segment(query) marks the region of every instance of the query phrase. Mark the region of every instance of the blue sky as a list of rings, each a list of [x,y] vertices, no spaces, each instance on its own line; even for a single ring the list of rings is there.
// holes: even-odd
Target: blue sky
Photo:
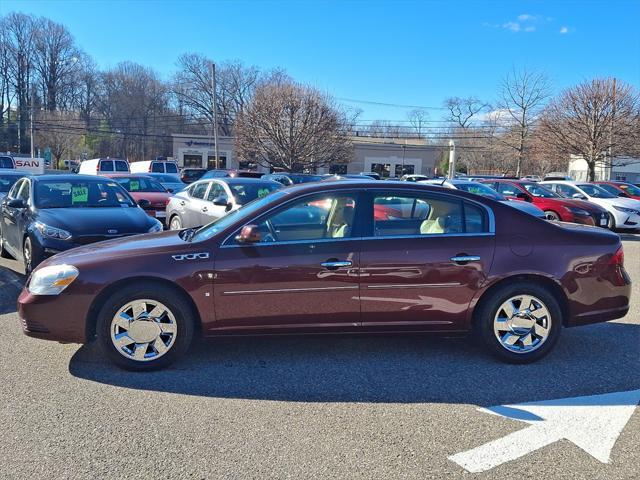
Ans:
[[[440,107],[446,97],[474,95],[490,101],[494,100],[501,78],[514,67],[544,71],[550,77],[555,91],[596,76],[613,76],[640,87],[640,1],[389,1],[173,1],[143,0],[82,1],[0,0],[0,14],[16,11],[46,16],[66,25],[84,50],[93,56],[101,67],[113,66],[121,61],[130,60],[150,66],[168,78],[174,70],[176,58],[183,52],[193,51],[205,54],[217,60],[235,59],[264,68],[282,67],[297,80],[312,84],[352,106],[364,109],[361,119],[404,120],[408,108],[345,102],[344,98],[392,104]],[[444,111],[433,108],[431,118],[438,119]]]

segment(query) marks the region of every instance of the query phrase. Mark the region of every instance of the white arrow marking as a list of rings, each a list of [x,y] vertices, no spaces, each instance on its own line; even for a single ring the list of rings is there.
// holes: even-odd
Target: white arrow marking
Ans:
[[[614,444],[633,413],[640,400],[640,390],[606,394],[493,407],[479,410],[489,413],[529,423],[531,426],[467,451],[456,454],[448,458],[470,472],[476,473],[486,471],[506,462],[514,460],[562,439],[569,440],[602,463],[608,463]]]

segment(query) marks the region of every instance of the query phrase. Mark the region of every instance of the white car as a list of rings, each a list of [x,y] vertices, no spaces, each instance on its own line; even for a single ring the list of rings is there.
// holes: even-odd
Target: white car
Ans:
[[[586,200],[594,203],[606,209],[609,213],[611,217],[610,229],[636,229],[640,228],[640,201],[628,198],[617,197],[597,185],[586,182],[568,181],[545,181],[540,183],[560,195],[565,197]]]

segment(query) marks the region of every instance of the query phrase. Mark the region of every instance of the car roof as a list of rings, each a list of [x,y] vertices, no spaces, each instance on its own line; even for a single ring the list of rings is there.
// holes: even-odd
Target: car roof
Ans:
[[[213,178],[208,178],[199,180],[199,182],[214,181],[218,181],[223,182],[229,184],[249,184],[253,183],[258,184],[276,184],[282,186],[279,183],[271,180],[265,180],[261,178],[247,177],[217,177]]]
[[[31,173],[25,171],[13,169],[0,169],[0,175],[18,176],[21,177],[27,176],[31,176]]]
[[[36,181],[44,181],[59,180],[64,181],[83,180],[99,180],[108,181],[109,177],[96,175],[76,174],[46,174],[44,175],[31,176],[30,178]]]
[[[541,182],[541,184],[555,183],[571,185],[583,184],[587,184],[590,182],[586,181],[581,182],[570,180],[549,180]]]

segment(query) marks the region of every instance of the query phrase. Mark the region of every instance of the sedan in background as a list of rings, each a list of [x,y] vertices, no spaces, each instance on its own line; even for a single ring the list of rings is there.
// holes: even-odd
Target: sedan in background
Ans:
[[[265,173],[261,172],[247,170],[228,170],[216,169],[212,170],[208,170],[200,179],[221,178],[261,178]]]
[[[600,206],[608,211],[610,215],[610,223],[609,228],[614,229],[636,229],[640,228],[640,201],[629,198],[623,198],[608,192],[597,185],[585,182],[565,181],[546,181],[541,184],[566,198],[585,200],[591,202]]]
[[[16,182],[0,205],[0,254],[4,257],[11,256],[24,262],[27,274],[47,257],[75,247],[108,239],[136,234],[162,231],[162,225],[145,214],[123,188],[112,180],[92,176],[62,174],[25,177]]]
[[[527,202],[511,201],[488,186],[482,183],[465,180],[453,179],[448,180],[430,180],[417,182],[421,184],[426,184],[461,190],[493,199],[497,201],[503,202],[507,205],[539,218],[546,218],[545,212],[531,203]]]
[[[311,174],[297,173],[275,173],[271,174],[267,174],[260,177],[264,180],[269,180],[276,181],[286,186],[290,186],[296,184],[300,184],[304,183],[322,181],[325,177],[322,175]]]
[[[149,216],[159,219],[164,225],[166,214],[166,208],[172,194],[159,183],[145,174],[143,175],[129,174],[123,175],[109,175],[108,177],[113,179],[126,189],[134,199],[145,211]]]
[[[279,182],[259,179],[235,177],[225,177],[207,180],[202,179],[192,184],[186,189],[172,197],[166,207],[166,216],[170,230],[176,230],[203,225],[218,219],[254,200],[261,198],[283,187]]]
[[[201,178],[207,171],[206,169],[202,168],[183,168],[180,172],[180,180],[186,184],[189,184]]]
[[[169,193],[177,193],[187,187],[187,184],[183,182],[177,174],[155,173],[149,173],[144,175],[145,176],[150,178],[161,184]]]
[[[429,180],[432,178],[430,177],[425,175],[415,174],[409,174],[407,175],[403,175],[400,179],[401,181],[416,182],[424,181]]]
[[[6,196],[14,184],[21,178],[25,176],[25,171],[5,170],[0,170],[0,201]]]
[[[615,181],[594,181],[596,182],[589,182],[597,185],[608,192],[618,197],[631,198],[635,200],[640,200],[640,187],[633,184],[627,182]]]
[[[523,214],[499,201],[457,190],[414,184],[370,181],[314,183],[281,189],[203,227],[110,241],[57,255],[36,269],[18,299],[18,314],[26,335],[61,342],[88,342],[96,338],[103,355],[122,368],[146,371],[169,365],[190,349],[195,335],[285,334],[426,332],[450,336],[467,334],[505,362],[526,363],[539,360],[554,349],[563,328],[617,319],[627,315],[632,286],[623,264],[624,256],[620,236],[606,230],[559,222],[550,222]],[[376,220],[374,206],[380,202],[401,206],[401,216]],[[591,361],[588,348],[582,354],[586,366]],[[31,355],[38,355],[35,343]]]
[[[579,199],[568,199],[552,191],[538,183],[526,181],[508,179],[492,179],[480,181],[489,186],[510,200],[519,200],[531,203],[544,211],[547,219],[566,222],[597,226],[609,229],[611,223],[610,216],[605,209],[593,203]]]

